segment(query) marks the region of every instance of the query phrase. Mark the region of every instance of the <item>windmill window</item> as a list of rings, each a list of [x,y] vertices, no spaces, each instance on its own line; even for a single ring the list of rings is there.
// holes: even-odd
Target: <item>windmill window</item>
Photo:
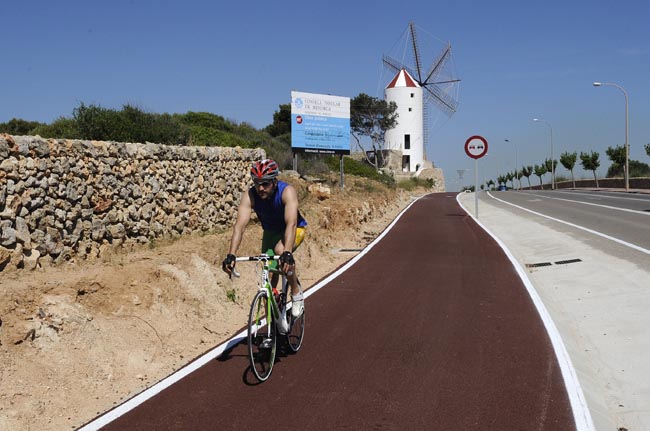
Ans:
[[[408,111],[411,112],[412,110],[411,106],[410,108],[409,106]]]
[[[414,93],[410,93],[410,97],[413,98],[414,98]]]
[[[410,149],[410,134],[405,134],[404,137],[404,147],[406,150]]]

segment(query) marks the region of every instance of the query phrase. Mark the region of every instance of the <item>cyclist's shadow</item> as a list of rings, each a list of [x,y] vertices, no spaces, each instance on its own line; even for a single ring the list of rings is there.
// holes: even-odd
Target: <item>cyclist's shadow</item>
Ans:
[[[277,342],[276,351],[276,355],[274,363],[274,369],[280,362],[281,364],[283,358],[297,354],[291,348],[288,343],[287,337],[278,337]],[[249,386],[256,386],[263,383],[257,379],[250,364],[249,364],[244,371],[242,378],[243,383]],[[244,340],[239,344],[246,345],[246,340]]]

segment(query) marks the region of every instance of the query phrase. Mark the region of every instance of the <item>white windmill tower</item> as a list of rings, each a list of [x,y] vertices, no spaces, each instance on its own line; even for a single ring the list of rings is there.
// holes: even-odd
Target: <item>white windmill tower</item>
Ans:
[[[383,56],[383,62],[389,71],[397,73],[386,87],[384,96],[386,101],[396,103],[398,116],[396,126],[385,133],[385,145],[388,150],[402,151],[401,170],[405,173],[415,173],[420,169],[428,165],[425,149],[428,145],[429,105],[435,104],[440,111],[450,117],[456,112],[458,105],[457,97],[459,79],[454,78],[451,63],[451,46],[448,42],[426,72],[422,71],[420,53],[417,42],[415,24],[410,21],[406,35],[406,41],[412,50],[414,65],[409,66],[386,55]]]

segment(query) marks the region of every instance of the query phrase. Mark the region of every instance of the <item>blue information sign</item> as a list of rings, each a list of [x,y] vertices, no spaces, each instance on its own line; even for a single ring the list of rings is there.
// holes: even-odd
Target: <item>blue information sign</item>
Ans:
[[[292,102],[291,108],[292,124],[292,149],[296,152],[307,152],[331,154],[350,154],[350,99],[345,97],[297,92],[291,92]]]

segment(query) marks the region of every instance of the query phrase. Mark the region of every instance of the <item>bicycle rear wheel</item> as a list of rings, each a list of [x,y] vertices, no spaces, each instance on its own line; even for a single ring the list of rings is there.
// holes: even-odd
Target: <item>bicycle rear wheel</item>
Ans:
[[[251,368],[256,377],[261,381],[265,381],[270,376],[274,363],[276,354],[277,336],[275,326],[269,306],[269,300],[265,291],[260,291],[255,296],[252,302],[249,317],[247,336],[249,357]]]

